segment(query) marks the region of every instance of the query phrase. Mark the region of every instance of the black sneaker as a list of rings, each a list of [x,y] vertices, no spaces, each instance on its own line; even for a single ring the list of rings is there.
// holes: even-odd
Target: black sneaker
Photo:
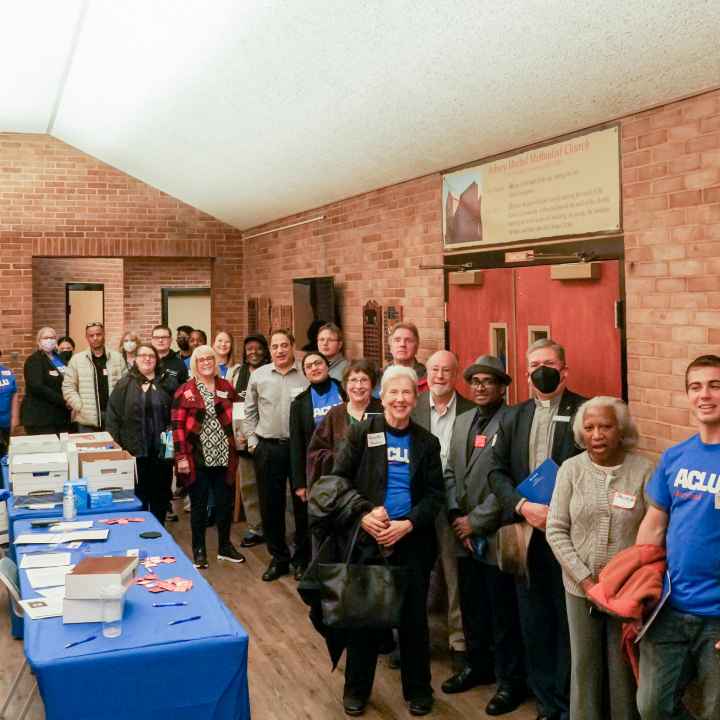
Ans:
[[[208,568],[208,562],[206,552],[204,548],[197,548],[193,550],[193,564],[196,568],[201,569]]]
[[[263,535],[256,533],[252,532],[248,532],[242,539],[240,543],[241,547],[245,548],[249,548],[265,543],[265,539]]]
[[[217,560],[224,560],[235,563],[244,563],[246,559],[231,543],[229,543],[219,548],[218,553]]]

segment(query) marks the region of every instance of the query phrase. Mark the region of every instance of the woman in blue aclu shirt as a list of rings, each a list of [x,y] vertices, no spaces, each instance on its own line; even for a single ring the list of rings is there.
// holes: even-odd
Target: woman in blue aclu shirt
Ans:
[[[398,630],[402,661],[401,670],[402,692],[412,715],[425,715],[431,711],[433,703],[430,667],[430,647],[426,605],[430,574],[436,557],[435,517],[445,503],[439,440],[409,419],[417,398],[417,375],[410,367],[392,366],[382,375],[381,397],[384,413],[350,427],[346,443],[340,450],[331,476],[322,478],[317,485],[333,480],[333,476],[350,481],[359,498],[353,505],[349,525],[335,529],[339,543],[346,545],[358,521],[361,525],[360,539],[362,562],[379,563],[381,553],[393,564],[405,566],[409,571],[409,583],[403,602],[401,623]],[[385,631],[366,629],[347,632],[347,653],[343,705],[347,715],[363,714],[371,693],[378,653],[386,636]]]
[[[307,499],[307,483],[306,470],[307,450],[316,427],[321,423],[331,408],[346,402],[347,397],[340,383],[329,375],[329,364],[327,358],[319,351],[312,351],[305,355],[302,362],[303,371],[310,384],[308,388],[297,395],[291,404],[289,421],[290,435],[291,477],[294,492],[305,502]]]

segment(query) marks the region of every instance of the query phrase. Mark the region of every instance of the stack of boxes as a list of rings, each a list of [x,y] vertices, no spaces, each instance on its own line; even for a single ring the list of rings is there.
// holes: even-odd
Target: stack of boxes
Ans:
[[[107,431],[89,433],[12,437],[9,451],[9,479],[16,505],[56,505],[62,502],[63,487],[66,482],[71,482],[78,510],[90,508],[97,509],[111,507],[114,499],[125,499],[133,497],[135,478],[135,458],[118,446]]]

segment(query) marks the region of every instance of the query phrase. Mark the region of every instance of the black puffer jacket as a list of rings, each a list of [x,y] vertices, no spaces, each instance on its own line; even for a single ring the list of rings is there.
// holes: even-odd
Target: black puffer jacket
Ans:
[[[153,409],[153,424],[156,436],[150,437],[150,430],[147,426],[145,414],[145,394],[142,389],[142,385],[146,380],[134,366],[116,385],[109,399],[106,417],[106,426],[115,441],[124,449],[136,457],[145,457],[159,448],[159,433],[171,428],[170,416],[172,401],[171,389],[176,381],[175,377],[169,378],[164,374],[156,377],[147,393],[152,393]]]

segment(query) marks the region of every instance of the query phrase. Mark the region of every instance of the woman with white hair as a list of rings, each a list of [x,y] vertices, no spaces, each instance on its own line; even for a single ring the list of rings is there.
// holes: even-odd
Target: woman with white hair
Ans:
[[[53,328],[43,327],[38,332],[36,338],[38,349],[27,358],[24,365],[25,393],[21,411],[21,420],[28,435],[55,434],[70,431],[70,412],[62,395],[62,382],[66,367],[57,350],[57,334]]]
[[[571,683],[570,720],[634,720],[638,718],[635,699],[635,685],[631,669],[623,656],[621,622],[597,611],[587,597],[587,593],[596,582],[599,573],[614,555],[633,544],[647,506],[645,487],[652,474],[654,464],[633,450],[637,442],[638,434],[625,403],[618,398],[599,396],[587,401],[578,409],[573,426],[575,441],[586,451],[563,462],[558,473],[547,522],[546,537],[562,568],[571,645]]]
[[[171,415],[175,450],[175,460],[178,483],[189,491],[191,502],[191,528],[194,566],[200,568],[208,568],[207,552],[205,543],[208,496],[211,488],[215,498],[218,539],[218,559],[240,564],[246,560],[231,543],[230,536],[237,459],[232,422],[232,407],[238,396],[232,384],[219,376],[217,357],[211,346],[202,345],[195,348],[190,359],[190,379],[175,392]]]
[[[433,703],[430,669],[430,647],[426,606],[429,579],[436,555],[435,534],[435,518],[445,500],[439,442],[434,436],[413,422],[410,417],[417,399],[417,375],[410,367],[392,366],[384,372],[381,387],[381,400],[384,412],[351,427],[328,480],[347,481],[355,492],[356,500],[352,510],[345,514],[342,527],[334,527],[331,532],[340,545],[347,547],[356,527],[360,525],[358,560],[365,564],[382,563],[381,554],[387,557],[389,563],[407,567],[409,579],[402,606],[402,617],[398,631],[402,658],[401,675],[403,694],[412,715],[424,715],[430,712]],[[372,689],[377,657],[388,631],[369,628],[347,632],[347,654],[343,703],[346,715],[363,714]],[[323,478],[316,484],[322,487]]]

